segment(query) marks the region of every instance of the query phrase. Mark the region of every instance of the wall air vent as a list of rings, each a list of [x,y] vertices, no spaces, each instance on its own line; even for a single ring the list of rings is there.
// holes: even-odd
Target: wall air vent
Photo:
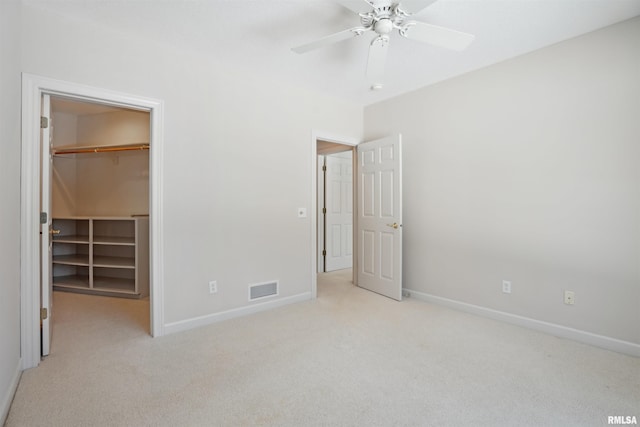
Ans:
[[[279,281],[270,281],[261,283],[253,284],[249,286],[249,301],[268,297],[278,295]]]

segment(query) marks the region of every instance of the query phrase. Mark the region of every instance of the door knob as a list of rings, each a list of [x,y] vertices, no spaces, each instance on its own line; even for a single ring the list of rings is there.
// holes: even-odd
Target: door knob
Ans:
[[[388,224],[386,225],[395,229],[398,229],[399,225],[398,224],[394,222],[393,224]]]

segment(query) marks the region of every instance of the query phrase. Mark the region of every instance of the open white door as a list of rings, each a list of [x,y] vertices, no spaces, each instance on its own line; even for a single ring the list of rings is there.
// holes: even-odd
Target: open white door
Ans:
[[[401,135],[397,135],[357,145],[358,161],[358,186],[357,190],[358,208],[358,286],[397,300],[402,300],[402,206]]]
[[[51,149],[51,119],[50,95],[42,94],[41,120],[41,187],[40,191],[41,197],[41,246],[41,275],[40,279],[41,285],[41,356],[49,355],[51,342],[52,290],[52,267],[51,260],[52,254],[51,233],[52,235],[51,200],[52,162]]]
[[[326,239],[325,243],[326,251],[325,272],[333,271],[352,267],[353,237],[353,228],[352,151],[345,152],[326,156],[326,185],[325,189],[326,207]]]

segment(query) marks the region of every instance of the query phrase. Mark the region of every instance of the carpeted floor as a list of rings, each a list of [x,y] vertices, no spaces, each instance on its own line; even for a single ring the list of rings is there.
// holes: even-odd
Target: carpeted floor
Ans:
[[[609,415],[640,416],[640,359],[596,348],[411,299],[399,303],[351,285],[349,270],[319,275],[318,299],[177,334],[153,339],[148,334],[148,302],[65,293],[54,293],[55,319],[52,352],[37,368],[24,372],[5,426],[465,426],[606,426]]]

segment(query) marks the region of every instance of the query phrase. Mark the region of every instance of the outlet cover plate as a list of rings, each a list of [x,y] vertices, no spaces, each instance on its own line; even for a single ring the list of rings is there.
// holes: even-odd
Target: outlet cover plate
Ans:
[[[210,294],[214,294],[217,293],[217,281],[210,281],[209,284],[209,290]]]
[[[511,292],[511,282],[506,280],[503,280],[502,283],[502,292],[505,293],[510,294]]]

